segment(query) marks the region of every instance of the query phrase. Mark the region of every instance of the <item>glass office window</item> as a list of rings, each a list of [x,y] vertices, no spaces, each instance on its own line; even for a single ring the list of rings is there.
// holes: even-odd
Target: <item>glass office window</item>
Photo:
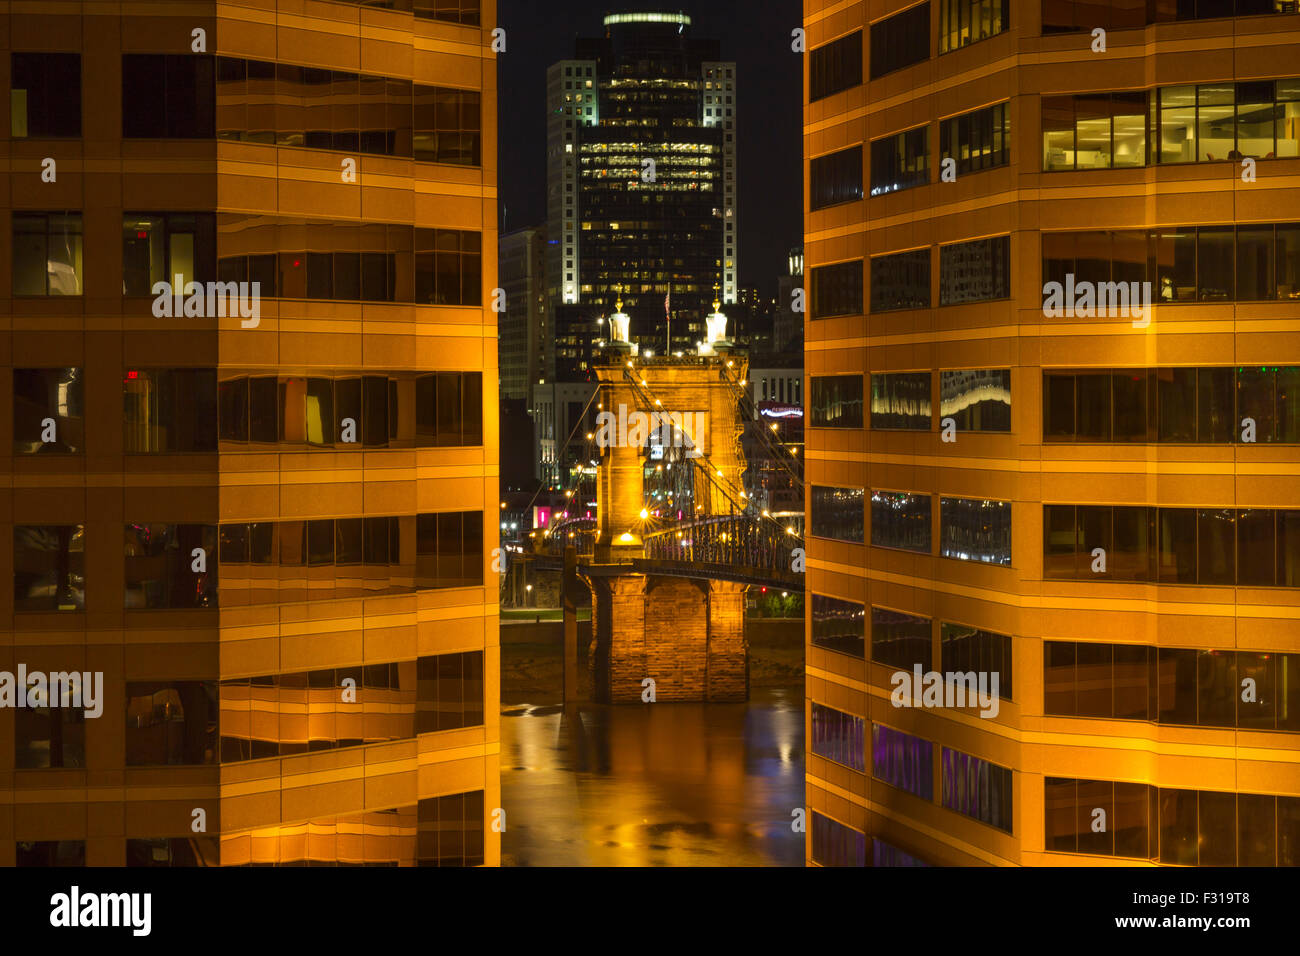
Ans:
[[[84,377],[82,368],[13,368],[13,454],[80,454],[85,449],[84,418]]]
[[[1009,369],[978,369],[974,370],[944,370],[940,372],[940,418],[953,418],[957,431],[994,432],[1011,432],[1011,373]]]
[[[124,401],[123,440],[125,453],[190,453],[213,452],[217,446],[217,415],[218,395],[215,369],[128,369],[123,381]]]
[[[483,676],[483,655],[481,651],[453,654],[443,654],[419,658],[417,665],[418,692],[416,733],[425,733],[481,725],[484,719]]]
[[[128,682],[126,686],[125,729],[126,766],[179,765],[210,764],[217,761],[217,684],[212,681],[183,680],[159,682]]]
[[[811,269],[811,295],[810,318],[815,319],[844,315],[863,314],[863,260],[853,260],[846,262]]]
[[[1011,566],[1011,528],[1012,510],[1010,502],[990,500],[940,497],[940,556],[1007,566]]]
[[[876,723],[872,723],[872,775],[880,781],[928,801],[933,799],[933,742]]]
[[[1042,97],[1043,171],[1132,167],[1141,167],[1147,164],[1147,133],[1148,91],[1127,91],[1048,96]]]
[[[926,248],[871,258],[871,312],[877,312],[930,307],[930,248]]]
[[[863,148],[859,145],[810,160],[810,186],[809,207],[812,211],[839,204],[860,200],[863,196]]]
[[[149,523],[127,523],[124,533],[125,584],[125,607],[129,609],[184,608],[213,608],[217,607],[218,575],[217,528],[213,525]]]
[[[85,609],[84,524],[69,525],[15,525],[13,530],[14,540],[14,610],[18,612],[81,611]]]
[[[124,138],[215,138],[216,75],[214,57],[207,54],[124,54],[122,58],[122,109]]]
[[[481,165],[481,99],[479,91],[417,85],[414,89],[414,127],[413,146],[415,160],[457,165],[476,166]]]
[[[811,604],[811,643],[818,647],[863,659],[865,654],[865,608],[863,604],[813,593]]]
[[[457,867],[482,866],[484,862],[484,794],[481,790],[418,800],[418,815],[417,866],[452,866]]]
[[[870,78],[875,79],[894,71],[927,59],[930,54],[930,7],[926,1],[870,26]]]
[[[477,306],[481,304],[482,268],[481,263],[481,235],[476,232],[441,229],[415,229],[416,303],[424,304]]]
[[[865,722],[864,718],[813,702],[811,706],[811,753],[834,761],[858,772],[865,772]]]
[[[461,25],[476,26],[480,25],[480,0],[413,0],[413,10],[415,17],[442,21]],[[404,5],[408,0],[400,0]]]
[[[810,819],[811,829],[812,860],[819,865],[837,867],[862,867],[866,865],[866,837],[863,833],[812,810]]]
[[[929,183],[928,158],[928,126],[921,126],[871,142],[871,196],[878,196]]]
[[[12,288],[14,296],[83,296],[83,247],[82,214],[77,212],[13,212],[12,217]]]
[[[943,806],[947,808],[1009,833],[1012,832],[1013,775],[1011,770],[959,751],[944,747],[942,753]]]
[[[943,53],[989,38],[1006,30],[1009,24],[1008,0],[936,0],[938,8],[938,52]]]
[[[903,492],[873,491],[871,495],[871,545],[878,547],[897,548],[929,554],[931,548],[931,495]]]
[[[813,102],[862,83],[862,68],[863,34],[860,30],[809,51],[809,103]]]
[[[882,840],[872,837],[872,867],[927,867],[931,865],[918,858],[901,850]]]
[[[863,488],[814,486],[810,489],[810,531],[811,535],[856,543],[864,543],[864,529]]]
[[[931,429],[931,372],[895,372],[891,373],[875,373],[871,375],[871,429],[926,430]]]
[[[957,173],[961,175],[1008,165],[1010,156],[1009,102],[999,104],[940,120],[940,157],[944,159],[953,158],[956,162]]]
[[[863,380],[861,375],[839,375],[835,376],[812,376],[811,381],[809,410],[811,427],[846,428],[861,428],[863,424]]]
[[[78,138],[82,133],[81,55],[77,53],[13,52],[11,56],[10,108],[11,138]]]
[[[942,622],[940,634],[941,672],[956,673],[998,674],[998,696],[1006,700],[1013,700],[1012,642],[1010,636],[966,625]]]
[[[940,306],[1005,298],[1010,297],[1010,236],[1000,236],[968,242],[940,246]]]
[[[126,866],[131,867],[183,867],[216,866],[220,863],[218,838],[195,835],[188,837],[127,838],[126,843]]]
[[[75,769],[85,768],[85,728],[86,712],[83,707],[67,706],[49,699],[52,690],[46,690],[47,697],[41,705],[15,708],[14,727],[14,765],[16,769],[37,769],[52,768]],[[27,692],[29,700],[32,691],[20,688],[19,693]]]
[[[215,215],[210,213],[162,213],[128,212],[123,214],[123,294],[131,296],[153,296],[154,283],[167,282],[173,296],[183,295],[189,282],[207,283],[217,276],[215,240]]]
[[[893,610],[872,606],[871,611],[871,657],[873,661],[911,672],[914,666],[919,664],[924,672],[932,669],[931,619]]]
[[[85,840],[49,840],[47,841],[16,841],[15,865],[21,867],[85,867]]]

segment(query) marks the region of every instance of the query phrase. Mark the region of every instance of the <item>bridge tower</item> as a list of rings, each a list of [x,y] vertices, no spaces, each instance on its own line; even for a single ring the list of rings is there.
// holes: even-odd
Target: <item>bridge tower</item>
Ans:
[[[644,355],[627,340],[627,318],[620,311],[609,320],[615,338],[602,355],[606,363],[594,368],[598,381],[598,528],[594,560],[582,567],[592,592],[592,685],[599,700],[638,701],[648,699],[647,677],[654,681],[654,700],[745,700],[748,696],[748,658],[744,632],[744,585],[735,581],[696,579],[634,572],[631,561],[644,555],[644,536],[652,531],[708,515],[728,515],[745,509],[738,389],[745,384],[747,361],[724,336],[726,319],[717,304],[706,321],[710,336],[696,354]]]

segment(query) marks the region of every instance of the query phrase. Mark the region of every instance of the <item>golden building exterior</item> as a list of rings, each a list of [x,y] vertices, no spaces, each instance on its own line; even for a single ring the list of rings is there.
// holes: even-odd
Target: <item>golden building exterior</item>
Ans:
[[[6,217],[0,256],[0,391],[13,406],[0,417],[4,470],[0,573],[15,584],[0,591],[1,672],[84,672],[74,685],[103,683],[95,708],[29,692],[22,707],[0,696],[0,865],[496,865],[499,861],[498,611],[492,553],[497,516],[496,261],[496,86],[493,0],[398,0],[382,4],[312,0],[158,3],[41,1],[1,5]]]
[[[808,861],[826,865],[1295,865],[1300,862],[1300,585],[1297,546],[1300,376],[1300,21],[1294,2],[1025,2],[970,0],[804,2],[808,426]],[[892,695],[896,674],[923,671],[1000,674],[999,705],[978,709]],[[1122,308],[1115,282],[1151,297],[1148,309]]]

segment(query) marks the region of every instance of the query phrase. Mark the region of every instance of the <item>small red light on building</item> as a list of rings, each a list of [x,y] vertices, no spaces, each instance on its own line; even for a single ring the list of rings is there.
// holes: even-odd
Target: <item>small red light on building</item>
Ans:
[[[127,371],[127,376],[128,380],[134,380],[138,378],[138,371],[134,370]]]
[[[137,239],[147,239],[149,234],[145,231],[137,231]]]

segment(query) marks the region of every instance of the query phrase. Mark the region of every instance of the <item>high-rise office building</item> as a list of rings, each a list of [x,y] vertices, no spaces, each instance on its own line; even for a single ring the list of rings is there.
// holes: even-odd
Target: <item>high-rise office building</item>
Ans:
[[[1300,862],[1300,650],[1295,623],[1300,563],[1300,199],[1300,25],[1293,0],[1015,4],[994,0],[836,4],[815,0],[804,7],[808,45],[805,101],[808,427],[808,860],[821,865],[1295,865]]]
[[[499,342],[500,394],[503,400],[526,400],[531,386],[536,385],[542,376],[546,342],[548,338],[545,263],[546,234],[543,226],[517,230],[501,236],[499,244],[499,280],[506,297],[505,310],[500,317]]]
[[[734,305],[738,294],[736,140],[737,84],[735,63],[722,61],[719,41],[692,37],[690,16],[675,12],[630,12],[605,15],[603,37],[576,39],[573,58],[556,62],[547,71],[547,282],[554,342],[546,363],[547,382],[591,382],[592,355],[609,331],[602,321],[615,312],[618,299],[631,319],[631,339],[650,352],[693,351],[706,336],[704,319],[715,297]],[[551,394],[535,397],[531,407],[562,408],[568,404]],[[576,423],[561,419],[553,430],[567,436]],[[575,465],[566,459],[547,473],[563,475]]]
[[[498,863],[498,619],[489,558],[497,511],[496,323],[484,290],[496,287],[496,94],[492,0],[396,0],[385,7],[325,0],[129,5],[51,1],[8,13],[3,42],[9,251],[0,262],[0,293],[6,312],[0,390],[6,397],[3,514],[2,670],[34,682],[22,705],[0,708],[0,865],[470,865]]]

